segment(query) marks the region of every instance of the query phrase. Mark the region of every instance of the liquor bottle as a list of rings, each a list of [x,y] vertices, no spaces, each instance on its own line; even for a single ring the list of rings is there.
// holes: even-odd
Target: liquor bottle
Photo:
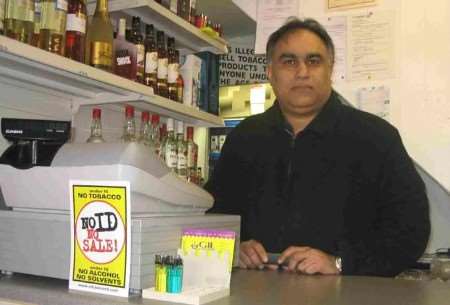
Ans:
[[[139,142],[145,145],[150,146],[151,144],[151,126],[149,122],[150,116],[148,111],[142,111],[141,116],[141,122],[139,136]]]
[[[41,5],[40,1],[42,0],[34,0],[35,5],[34,18],[34,29],[31,41],[31,44],[36,47],[39,47],[40,28],[41,16]]]
[[[125,121],[123,134],[122,138],[121,138],[123,142],[135,142],[136,140],[136,127],[134,115],[134,107],[130,105],[126,105],[125,110]]]
[[[196,180],[197,172],[197,163],[198,149],[198,145],[193,141],[194,129],[192,126],[190,126],[186,128],[187,132],[187,154],[186,163],[188,179],[190,181],[196,183],[197,179]]]
[[[101,114],[101,109],[97,108],[93,108],[92,114],[91,131],[90,136],[87,140],[88,143],[101,143],[105,142],[105,141],[102,136]]]
[[[144,42],[146,55],[145,58],[145,68],[144,81],[145,85],[149,86],[153,88],[154,92],[156,92],[157,77],[158,55],[154,34],[154,29],[153,25],[146,25],[146,37]]]
[[[41,0],[41,14],[40,27],[39,48],[61,55],[63,55],[65,42],[64,37],[65,33],[68,4],[66,0]]]
[[[145,59],[145,48],[142,34],[141,33],[141,22],[139,17],[133,17],[132,20],[132,31],[131,38],[133,43],[135,44],[137,52],[137,63],[136,80],[141,83],[145,82],[144,81]]]
[[[187,144],[185,140],[184,139],[184,133],[183,122],[179,121],[177,123],[177,135],[176,139],[177,143],[177,163],[176,172],[179,177],[185,179],[187,179],[187,164],[186,160],[187,156]]]
[[[169,37],[167,42],[168,58],[168,77],[167,82],[169,99],[176,101],[178,101],[178,94],[177,81],[179,73],[179,60],[176,55],[175,44],[175,40],[173,37]]]
[[[190,6],[189,17],[189,21],[191,24],[195,25],[196,8],[196,0],[190,0]]]
[[[159,156],[160,155],[161,145],[161,139],[159,121],[160,123],[160,116],[156,114],[153,114],[151,120],[151,128],[150,135],[151,141],[150,145],[155,153],[155,154]]]
[[[168,97],[167,83],[168,69],[168,57],[165,42],[165,37],[163,31],[157,31],[157,43],[158,57],[157,80],[157,88],[156,93],[161,96]]]
[[[160,148],[158,156],[163,160],[165,160],[164,153],[164,147],[167,137],[167,125],[166,123],[162,123],[160,126]]]
[[[34,30],[34,0],[24,0],[20,1],[14,0],[6,0],[5,8],[4,27],[4,31],[8,37],[18,40],[25,43],[31,44],[33,34]]]
[[[98,68],[108,71],[113,71],[113,32],[114,32],[108,12],[108,0],[97,0],[96,10],[88,28],[86,40],[85,63]]]
[[[178,0],[170,0],[169,6],[170,12],[171,10],[174,14],[178,14],[177,13]]]
[[[3,34],[4,32],[4,25],[3,21],[5,17],[5,0],[0,0],[0,34]]]
[[[189,22],[190,3],[190,1],[188,0],[178,0],[177,7],[177,15]]]
[[[174,134],[174,124],[173,119],[169,118],[167,120],[167,136],[163,145],[163,152],[164,160],[167,166],[174,172],[176,171],[177,163],[177,145],[176,140]]]
[[[68,9],[66,27],[66,35],[65,52],[65,56],[79,62],[84,62],[85,42],[87,15],[86,5],[85,0],[69,0],[68,5]]]
[[[132,80],[136,80],[136,46],[132,43],[127,41],[125,37],[126,21],[125,17],[119,20],[119,27],[116,39],[114,41],[114,55],[115,61],[114,70],[115,74]]]
[[[183,103],[183,97],[184,83],[183,78],[179,70],[179,65],[178,66],[178,75],[176,83],[177,83],[177,102],[182,103]],[[176,57],[179,64],[180,61],[179,51],[177,50],[175,50]]]
[[[203,187],[203,186],[205,182],[204,177],[203,179],[202,169],[203,168],[199,167],[197,169],[197,184],[202,187]]]

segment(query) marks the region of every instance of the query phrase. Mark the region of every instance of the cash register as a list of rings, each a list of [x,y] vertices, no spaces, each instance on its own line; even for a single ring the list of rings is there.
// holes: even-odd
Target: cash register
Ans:
[[[123,180],[131,182],[131,273],[130,288],[139,290],[153,286],[155,254],[175,254],[180,245],[182,229],[194,227],[235,230],[239,238],[240,224],[239,216],[227,215],[205,215],[205,211],[211,207],[213,202],[212,196],[201,188],[178,177],[146,146],[138,143],[68,143],[70,136],[70,122],[38,120],[1,119],[2,136],[12,143],[0,156],[0,192],[0,237],[0,270],[5,273],[16,272],[65,279],[69,278],[70,258],[70,203],[69,180],[99,180],[106,181]]]

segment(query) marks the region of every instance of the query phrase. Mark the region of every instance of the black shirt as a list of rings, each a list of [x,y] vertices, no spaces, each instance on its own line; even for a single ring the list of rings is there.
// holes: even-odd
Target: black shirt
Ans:
[[[395,275],[413,263],[424,252],[430,231],[428,204],[424,185],[404,148],[397,130],[387,122],[377,117],[342,104],[339,95],[333,91],[323,109],[305,129],[294,137],[277,103],[264,113],[247,118],[230,133],[223,147],[221,156],[212,177],[205,187],[216,198],[211,212],[241,215],[241,241],[254,239],[262,243],[268,252],[281,252],[290,246],[309,246],[343,258],[343,274]]]

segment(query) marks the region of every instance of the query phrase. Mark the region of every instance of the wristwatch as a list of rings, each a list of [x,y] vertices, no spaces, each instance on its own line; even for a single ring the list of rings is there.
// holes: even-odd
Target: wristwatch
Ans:
[[[336,257],[335,260],[335,265],[340,275],[342,272],[342,261],[341,257]]]

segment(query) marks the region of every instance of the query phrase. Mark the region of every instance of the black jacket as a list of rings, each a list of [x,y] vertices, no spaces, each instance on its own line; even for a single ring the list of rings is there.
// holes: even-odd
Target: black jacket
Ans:
[[[333,93],[322,110],[304,130],[294,137],[281,112],[277,103],[264,113],[246,118],[228,136],[222,150],[221,156],[212,177],[205,187],[215,197],[215,203],[210,212],[241,215],[241,240],[255,239],[261,242],[268,252],[281,252],[292,245],[313,247],[342,258],[343,274],[357,274],[394,276],[415,262],[425,249],[430,231],[428,204],[424,185],[405,149],[397,130],[387,122],[375,116],[344,105],[337,93]]]

